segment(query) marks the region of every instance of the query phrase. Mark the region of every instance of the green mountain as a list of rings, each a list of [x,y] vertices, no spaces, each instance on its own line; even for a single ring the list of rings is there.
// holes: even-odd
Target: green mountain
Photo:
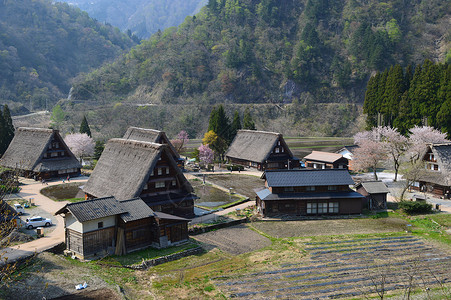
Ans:
[[[169,27],[181,24],[187,15],[193,15],[199,11],[201,7],[207,3],[207,0],[58,0],[64,2],[74,5],[87,12],[92,17],[100,21],[109,23],[119,28],[123,31],[131,30],[130,32],[141,38],[149,38],[151,34]]]
[[[111,61],[125,51],[129,49],[136,44],[129,37],[110,25],[103,25],[92,19],[84,12],[65,3],[56,3],[46,0],[0,0],[0,103],[22,103],[29,109],[40,109],[49,107],[62,97],[66,98],[71,87],[70,80],[81,72],[87,72],[107,61]]]
[[[428,58],[435,61],[443,61],[450,48],[450,2],[446,0],[388,0],[384,2],[373,0],[346,0],[340,1],[322,0],[210,0],[207,6],[196,16],[187,18],[178,28],[170,28],[156,34],[114,62],[75,80],[72,100],[113,101],[162,104],[266,103],[278,103],[296,101],[303,103],[363,103],[365,86],[372,72],[384,69],[396,63],[405,66],[409,64],[419,64]]]

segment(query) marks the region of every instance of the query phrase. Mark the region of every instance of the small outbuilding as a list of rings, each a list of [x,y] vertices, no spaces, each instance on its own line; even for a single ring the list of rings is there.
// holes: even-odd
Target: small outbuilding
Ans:
[[[298,170],[269,170],[264,173],[262,177],[265,181],[265,187],[260,189],[255,190],[257,195],[256,200],[256,205],[258,210],[264,217],[278,215],[310,216],[327,215],[352,214],[358,214],[362,212],[362,208],[363,196],[350,189],[350,185],[355,185],[347,169],[300,169]]]
[[[353,170],[353,157],[355,149],[356,149],[360,146],[356,145],[347,145],[349,146],[345,146],[341,149],[335,152],[335,153],[343,155],[344,158],[348,159],[348,168],[349,170]]]
[[[284,169],[292,169],[299,168],[299,159],[294,157],[288,146],[283,138],[283,134],[278,133],[250,130],[239,130],[231,144],[225,155],[229,163],[241,165],[258,169],[259,170]]]
[[[80,176],[81,165],[65,143],[58,130],[38,128],[30,128],[20,127],[15,132],[15,136],[0,161],[0,166],[17,170],[19,170],[23,176],[45,179],[58,177],[75,176]]]
[[[364,196],[365,196],[364,207],[372,210],[380,210],[387,209],[387,195],[389,191],[386,185],[381,181],[370,181],[366,182],[362,182],[356,185],[356,191]]]
[[[348,169],[348,159],[344,157],[340,154],[327,152],[317,151],[312,151],[312,153],[304,157],[305,167],[312,169]]]
[[[138,198],[120,201],[113,197],[105,197],[68,204],[54,214],[62,214],[64,219],[66,248],[76,256],[82,259],[96,258],[111,254],[121,255],[149,247],[162,248],[188,241],[188,224],[190,220],[162,213],[155,213],[142,199]]]

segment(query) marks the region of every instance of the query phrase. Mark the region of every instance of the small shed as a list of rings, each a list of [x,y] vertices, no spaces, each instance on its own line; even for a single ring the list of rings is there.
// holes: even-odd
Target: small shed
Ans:
[[[364,205],[367,208],[371,210],[378,210],[387,209],[387,195],[389,191],[386,185],[381,181],[370,181],[366,182],[362,182],[356,185],[357,192],[365,196]]]

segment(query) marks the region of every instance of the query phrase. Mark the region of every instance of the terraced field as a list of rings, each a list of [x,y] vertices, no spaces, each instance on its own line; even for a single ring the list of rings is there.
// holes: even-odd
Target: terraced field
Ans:
[[[363,298],[370,295],[374,296],[393,293],[407,293],[411,291],[420,289],[426,293],[432,292],[441,299],[451,299],[449,284],[450,280],[451,256],[421,239],[410,235],[399,235],[394,236],[350,239],[322,242],[294,242],[308,254],[300,260],[274,266],[265,271],[251,273],[234,277],[218,277],[214,279],[215,284],[227,297],[245,299],[272,299],[276,298],[295,299],[310,299]]]

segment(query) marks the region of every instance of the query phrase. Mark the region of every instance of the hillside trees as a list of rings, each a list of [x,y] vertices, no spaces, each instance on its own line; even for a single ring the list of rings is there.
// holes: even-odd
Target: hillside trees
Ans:
[[[364,108],[364,112],[367,116],[367,127],[382,126],[387,125],[398,129],[401,133],[406,134],[414,125],[421,126],[419,125],[431,126],[449,134],[450,124],[449,118],[450,110],[448,105],[451,101],[451,91],[450,87],[451,69],[447,63],[441,64],[434,64],[430,60],[426,60],[423,65],[419,66],[412,72],[414,66],[410,66],[404,71],[400,65],[396,65],[381,73],[378,73],[369,80],[365,96]]]
[[[0,157],[4,154],[12,140],[13,139],[15,130],[12,121],[11,115],[9,109],[7,105],[3,105],[3,110],[4,111],[0,110]]]

